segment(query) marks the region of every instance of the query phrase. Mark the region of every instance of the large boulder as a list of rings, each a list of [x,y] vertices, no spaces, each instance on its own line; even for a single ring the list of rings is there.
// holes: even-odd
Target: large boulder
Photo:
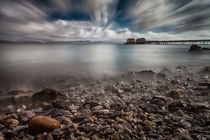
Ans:
[[[34,94],[33,95],[31,99],[32,99],[32,102],[51,102],[60,100],[64,100],[68,97],[67,96],[53,89],[47,88],[43,90]]]
[[[210,50],[210,48],[205,48],[204,46],[203,50]]]
[[[203,52],[203,48],[197,45],[192,45],[189,50],[189,52]]]

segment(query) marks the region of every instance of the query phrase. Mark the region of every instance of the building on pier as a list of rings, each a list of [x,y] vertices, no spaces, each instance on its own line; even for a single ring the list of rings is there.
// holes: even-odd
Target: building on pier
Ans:
[[[136,44],[135,38],[128,38],[126,44]]]
[[[146,43],[146,39],[144,38],[139,38],[137,39],[136,40],[136,44],[145,44]]]

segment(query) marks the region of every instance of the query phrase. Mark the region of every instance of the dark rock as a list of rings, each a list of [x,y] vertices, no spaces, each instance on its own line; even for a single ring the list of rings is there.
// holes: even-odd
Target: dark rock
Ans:
[[[16,104],[16,102],[13,96],[2,96],[4,97],[0,97],[0,106],[5,106],[12,105]]]
[[[112,128],[107,128],[105,131],[106,134],[109,134],[114,133],[114,129]]]
[[[203,52],[203,48],[197,45],[192,45],[189,50],[189,52]]]
[[[210,72],[210,67],[206,67],[200,72],[202,73],[209,74]]]
[[[166,103],[162,100],[157,98],[153,98],[151,101],[151,103],[156,105],[160,107],[163,107],[165,104]]]
[[[72,121],[76,123],[77,122],[81,122],[85,120],[87,116],[88,118],[88,115],[87,115],[79,114],[75,116],[72,118]]]
[[[152,131],[157,128],[157,124],[151,121],[145,120],[143,123],[146,130],[151,131]]]
[[[92,108],[93,108],[100,105],[98,101],[91,100],[87,99],[83,105],[84,106],[89,105],[91,109]]]
[[[63,94],[53,89],[47,88],[43,90],[34,94],[33,94],[32,98],[32,102],[51,102],[57,100],[65,100],[67,98],[66,95]]]
[[[188,122],[183,119],[180,121],[180,122],[183,127],[187,129],[191,128],[192,124],[191,126],[191,123]]]
[[[13,130],[16,134],[27,129],[29,127],[26,125],[20,125],[15,128]]]
[[[174,136],[180,140],[192,140],[192,138],[188,130],[186,130],[182,128],[178,128],[175,133]]]
[[[153,79],[155,75],[155,72],[151,70],[146,70],[136,73],[138,74],[144,78],[146,78]]]
[[[16,135],[16,133],[14,131],[10,130],[9,130],[5,132],[4,135],[6,138],[10,139],[15,137]]]
[[[178,90],[174,90],[168,93],[167,96],[175,99],[178,99],[184,96],[184,91],[180,89],[176,89]]]
[[[191,104],[190,103],[189,110],[189,111],[196,112],[202,112],[206,110],[210,110],[209,105],[210,104],[205,103],[195,102]]]
[[[30,102],[31,97],[32,95],[28,93],[23,93],[21,94],[16,95],[15,94],[14,99],[17,105],[18,103],[18,105],[21,104],[29,104]]]
[[[179,110],[186,110],[187,108],[188,107],[186,103],[182,101],[175,101],[171,103],[168,105],[168,110],[171,112],[175,112]]]
[[[12,115],[3,115],[1,116],[0,117],[0,123],[4,123],[3,124],[9,119],[12,119],[13,118]]]
[[[207,92],[201,92],[201,94],[199,95],[204,96],[209,96],[209,93]]]
[[[167,75],[163,73],[158,73],[156,76],[158,79],[165,80],[167,79]]]
[[[203,50],[210,50],[210,48],[205,48],[204,46]]]
[[[210,85],[210,83],[198,83],[199,86],[209,87]],[[209,71],[210,71],[210,70],[209,69]]]

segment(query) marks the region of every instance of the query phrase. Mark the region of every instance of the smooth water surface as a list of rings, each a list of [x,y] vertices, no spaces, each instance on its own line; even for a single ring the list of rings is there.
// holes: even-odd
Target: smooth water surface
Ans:
[[[181,65],[206,66],[210,64],[210,52],[205,52],[202,54],[194,54],[188,53],[189,45],[175,46],[177,45],[166,45],[162,46],[158,45],[149,46],[139,45],[121,45],[103,44],[81,45],[59,44],[0,44],[0,78],[1,82],[6,81],[14,80],[18,81],[34,79],[45,79],[50,77],[69,76],[73,76],[77,77],[82,76],[101,76],[105,74],[116,74],[121,72],[134,71],[145,69],[157,68],[174,66]],[[208,46],[201,46],[204,47],[210,47]]]

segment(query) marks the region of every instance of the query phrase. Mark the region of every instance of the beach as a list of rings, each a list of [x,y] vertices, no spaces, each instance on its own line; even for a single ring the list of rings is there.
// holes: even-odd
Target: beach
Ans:
[[[191,73],[188,67],[182,65],[172,69],[165,68],[158,72],[152,70],[132,71],[116,76],[105,76],[97,79],[83,78],[72,78],[61,81],[57,85],[57,87],[37,87],[37,89],[19,89],[10,91],[1,98],[0,121],[1,125],[0,130],[0,137],[11,139],[76,139],[81,140],[96,139],[110,139],[114,140],[125,139],[172,139],[209,139],[210,107],[209,108],[210,74],[209,67],[202,68],[198,73]],[[58,127],[52,128],[52,122],[48,120],[41,125],[38,121],[30,122],[38,116],[47,116],[51,119],[58,121]]]

